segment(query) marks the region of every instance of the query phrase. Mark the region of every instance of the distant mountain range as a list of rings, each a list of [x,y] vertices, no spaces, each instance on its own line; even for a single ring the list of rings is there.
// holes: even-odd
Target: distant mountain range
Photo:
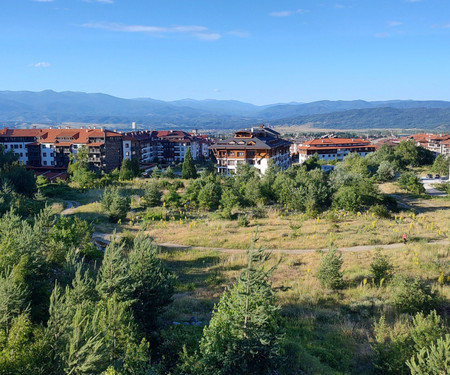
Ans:
[[[0,91],[0,126],[26,126],[32,124],[57,125],[63,123],[87,123],[119,125],[128,125],[134,121],[142,128],[176,128],[189,129],[194,127],[202,129],[233,129],[252,126],[261,123],[273,125],[299,125],[308,124],[316,128],[339,129],[379,129],[388,128],[409,129],[450,130],[450,101],[426,101],[400,100],[367,102],[362,100],[346,101],[320,101],[309,103],[294,103],[259,106],[232,100],[199,100],[187,99],[168,102],[147,98],[125,99],[99,93],[91,94],[80,92],[57,92],[47,90],[41,92],[19,91]]]

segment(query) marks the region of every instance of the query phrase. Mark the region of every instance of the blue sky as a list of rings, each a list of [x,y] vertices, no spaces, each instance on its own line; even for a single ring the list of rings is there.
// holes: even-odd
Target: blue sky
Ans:
[[[0,0],[0,90],[41,90],[102,92],[126,98],[149,97],[164,100],[191,98],[233,99],[259,104],[296,101],[307,102],[318,100],[354,100],[423,99],[450,100],[450,0],[281,0],[277,1],[253,0]]]

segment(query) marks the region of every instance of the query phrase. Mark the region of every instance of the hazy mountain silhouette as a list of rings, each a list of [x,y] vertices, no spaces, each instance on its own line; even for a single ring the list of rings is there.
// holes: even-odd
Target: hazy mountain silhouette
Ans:
[[[135,121],[144,127],[153,128],[169,127],[190,128],[195,127],[213,129],[228,129],[251,126],[263,122],[273,124],[297,124],[312,123],[318,127],[346,129],[369,128],[403,128],[444,129],[449,128],[450,116],[450,102],[442,101],[406,101],[398,100],[369,102],[361,100],[347,101],[320,101],[309,103],[291,103],[260,106],[233,100],[203,100],[185,99],[168,102],[149,98],[125,99],[101,93],[68,92],[57,92],[49,90],[39,92],[23,91],[0,91],[0,121],[7,125],[18,123],[31,123],[54,124],[65,122],[78,122],[104,124],[128,124]]]

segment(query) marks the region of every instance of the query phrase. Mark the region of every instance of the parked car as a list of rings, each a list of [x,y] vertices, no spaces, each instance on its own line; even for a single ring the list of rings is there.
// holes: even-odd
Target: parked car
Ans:
[[[440,179],[440,175],[438,174],[436,174],[435,177],[435,179]]]
[[[428,174],[427,173],[426,178],[430,179],[433,178],[432,174]]]

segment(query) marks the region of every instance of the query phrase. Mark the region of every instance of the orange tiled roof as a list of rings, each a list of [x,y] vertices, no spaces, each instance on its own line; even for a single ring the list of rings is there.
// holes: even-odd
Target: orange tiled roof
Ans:
[[[352,145],[364,144],[365,145],[370,145],[370,141],[361,139],[341,138],[321,138],[319,139],[315,139],[307,141],[302,144],[305,146],[330,146],[347,145],[351,146]]]

